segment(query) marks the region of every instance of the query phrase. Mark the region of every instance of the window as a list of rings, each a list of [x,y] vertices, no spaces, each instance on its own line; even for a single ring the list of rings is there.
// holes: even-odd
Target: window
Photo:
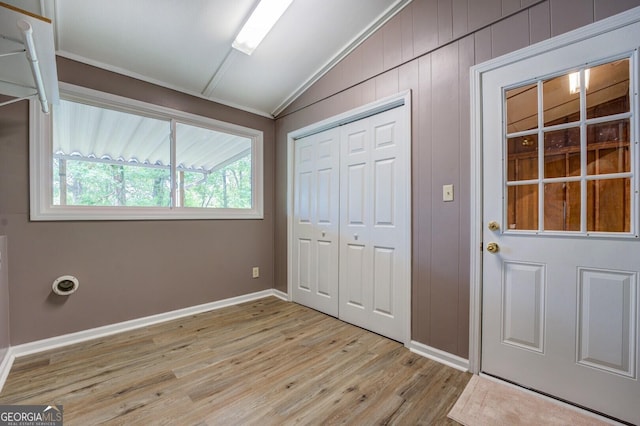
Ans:
[[[35,104],[31,104],[31,220],[92,220],[262,218],[263,205],[262,188],[262,132],[211,119],[61,83],[61,100],[48,116],[41,113]]]
[[[633,138],[634,107],[631,94],[632,61],[627,56],[605,63],[591,65],[505,90],[505,137],[507,158],[506,207],[509,229],[545,233],[569,232],[586,234],[599,233],[630,233],[635,173],[633,169],[634,147],[630,142]]]

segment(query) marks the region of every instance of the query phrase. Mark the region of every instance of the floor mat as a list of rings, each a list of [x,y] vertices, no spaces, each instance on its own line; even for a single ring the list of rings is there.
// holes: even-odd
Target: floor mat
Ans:
[[[474,375],[449,413],[448,417],[466,426],[529,425],[570,425],[574,426],[587,425],[607,425],[611,424],[525,391],[487,378]]]

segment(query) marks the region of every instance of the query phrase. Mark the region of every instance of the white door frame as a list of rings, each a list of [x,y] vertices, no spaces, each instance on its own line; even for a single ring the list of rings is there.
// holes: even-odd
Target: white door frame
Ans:
[[[374,115],[396,107],[404,107],[406,116],[406,135],[411,138],[411,114],[412,110],[411,101],[411,91],[407,90],[394,95],[381,99],[293,131],[287,134],[287,286],[288,300],[292,301],[293,271],[293,242],[294,235],[293,231],[294,209],[294,165],[295,140]],[[407,304],[406,309],[408,313],[405,324],[403,344],[409,346],[411,339],[411,273],[409,273],[407,287]],[[412,212],[411,207],[411,196],[409,196],[403,209],[406,213],[406,219],[408,224],[405,239],[411,253],[412,242],[411,223]],[[408,258],[409,269],[411,272],[411,258]],[[411,194],[411,184],[408,192]],[[411,161],[411,155],[408,160]]]
[[[483,74],[492,70],[566,46],[640,21],[640,6],[622,13],[550,39],[477,65],[471,68],[471,170],[471,224],[470,293],[469,371],[475,374],[480,373],[481,361],[481,326],[482,304],[482,262],[483,258],[482,245],[482,222],[483,212],[482,208],[483,198],[482,187],[483,183],[482,156],[482,78]]]

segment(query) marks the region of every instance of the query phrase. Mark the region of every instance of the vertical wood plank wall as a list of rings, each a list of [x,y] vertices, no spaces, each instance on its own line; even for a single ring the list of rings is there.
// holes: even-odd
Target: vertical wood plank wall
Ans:
[[[473,65],[516,50],[640,5],[640,0],[414,0],[310,88],[276,119],[276,258],[275,277],[276,289],[287,290],[287,133],[318,121],[406,89],[412,90],[413,243],[412,278],[412,340],[466,358],[468,354],[470,223],[470,122],[469,68]],[[443,203],[441,187],[445,184],[455,184],[455,202]]]

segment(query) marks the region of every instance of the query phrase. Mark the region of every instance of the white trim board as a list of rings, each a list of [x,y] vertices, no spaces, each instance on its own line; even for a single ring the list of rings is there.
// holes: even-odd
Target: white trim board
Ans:
[[[453,368],[457,370],[466,372],[469,371],[469,362],[468,360],[441,350],[429,346],[416,341],[411,341],[408,347],[411,352]]]
[[[126,321],[45,339],[9,347],[0,366],[0,392],[16,358],[91,340],[141,328],[181,318],[223,308],[272,296],[287,300],[287,295],[278,290],[271,289],[262,291],[190,307]]]
[[[588,25],[519,50],[471,67],[470,78],[471,112],[471,165],[470,181],[471,195],[470,203],[471,215],[471,224],[470,295],[469,371],[476,374],[480,372],[481,358],[481,326],[482,304],[482,219],[483,215],[482,204],[482,107],[482,80],[483,74],[498,68],[594,37],[598,35],[636,23],[640,21],[640,6],[619,14]]]
[[[1,391],[8,376],[15,358],[14,352],[12,347],[9,347],[5,353],[1,363],[0,364],[0,391]]]
[[[284,301],[290,302],[291,301],[291,297],[286,293],[276,289],[272,289],[273,293],[272,295]]]

